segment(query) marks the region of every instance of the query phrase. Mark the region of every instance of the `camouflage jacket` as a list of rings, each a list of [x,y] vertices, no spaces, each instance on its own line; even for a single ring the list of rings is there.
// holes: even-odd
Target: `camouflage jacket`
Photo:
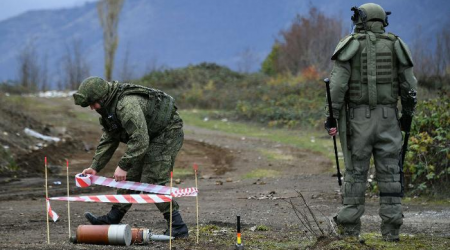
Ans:
[[[127,144],[127,150],[117,165],[122,169],[127,171],[137,164],[141,164],[142,159],[148,151],[152,138],[163,131],[182,127],[182,119],[173,119],[173,115],[176,114],[176,106],[173,105],[170,111],[170,117],[167,123],[162,126],[154,126],[155,122],[155,117],[158,117],[161,112],[168,112],[159,104],[160,98],[155,102],[153,96],[148,96],[133,94],[126,94],[124,95],[119,92],[106,110],[106,114],[102,114],[100,121],[104,131],[96,150],[91,167],[98,172],[105,167],[113,155],[120,142]],[[111,126],[111,123],[105,124],[108,118],[114,118],[115,125]]]

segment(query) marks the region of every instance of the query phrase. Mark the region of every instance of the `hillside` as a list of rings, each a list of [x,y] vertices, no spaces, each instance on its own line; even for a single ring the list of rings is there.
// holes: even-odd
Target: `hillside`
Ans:
[[[242,53],[248,49],[252,54],[251,70],[257,70],[261,61],[267,56],[275,39],[279,37],[280,30],[286,29],[295,15],[307,13],[312,4],[305,1],[262,1],[254,0],[242,1],[238,0],[220,1],[195,0],[191,1],[163,1],[127,0],[124,6],[119,27],[120,42],[117,54],[116,67],[120,69],[128,47],[130,64],[136,76],[140,76],[154,66],[179,67],[202,62],[214,62],[237,70],[242,62]],[[98,21],[95,3],[88,3],[83,6],[65,9],[31,11],[0,22],[0,81],[17,78],[17,58],[20,51],[28,44],[34,44],[40,57],[47,56],[49,71],[53,88],[61,77],[61,60],[68,47],[75,39],[82,43],[82,52],[87,59],[93,75],[103,75],[103,55],[102,32]],[[441,0],[431,1],[407,0],[391,1],[384,0],[378,2],[392,12],[389,30],[403,37],[406,42],[411,42],[417,31],[417,27],[421,25],[424,36],[432,38],[449,20],[450,1]],[[342,1],[320,0],[314,2],[314,6],[328,15],[343,18],[345,30],[350,30],[350,6],[359,5],[364,1]]]

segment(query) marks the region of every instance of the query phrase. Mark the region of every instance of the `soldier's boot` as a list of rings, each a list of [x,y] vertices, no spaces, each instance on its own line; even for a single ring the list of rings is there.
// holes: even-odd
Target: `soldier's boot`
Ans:
[[[179,238],[186,238],[189,236],[188,229],[187,225],[183,222],[181,215],[178,210],[176,210],[172,212],[172,237]],[[169,227],[170,225],[170,213],[168,212],[163,214],[165,219],[167,222],[168,229],[166,230],[164,234],[166,235],[170,235]]]
[[[123,217],[124,217],[125,213],[119,210],[118,208],[112,207],[112,209],[105,215],[100,216],[96,216],[89,212],[87,212],[84,214],[88,221],[93,225],[102,225],[119,224]]]
[[[399,230],[388,230],[390,231],[386,231],[382,232],[382,236],[384,241],[391,242],[398,242],[400,241],[399,234]]]
[[[382,237],[384,241],[393,242],[399,242],[400,240],[399,235],[400,231],[400,227],[396,225],[392,225],[386,224],[382,222],[381,229]]]
[[[361,226],[360,222],[355,224],[347,224],[339,223],[336,215],[335,217],[334,215],[333,219],[337,226],[337,230],[338,236],[340,239],[349,238],[354,238],[358,240],[362,243],[365,241],[364,239],[360,237],[360,230]]]
[[[399,232],[400,234],[400,229],[403,223],[403,215],[402,211],[401,198],[397,197],[381,196],[380,199],[380,209],[379,213],[382,220],[381,225],[381,230],[382,236],[385,241],[396,242],[400,241]],[[381,190],[388,188],[383,187],[383,183],[378,181],[380,189]],[[396,192],[400,192],[400,187],[398,187],[398,190],[393,190]]]

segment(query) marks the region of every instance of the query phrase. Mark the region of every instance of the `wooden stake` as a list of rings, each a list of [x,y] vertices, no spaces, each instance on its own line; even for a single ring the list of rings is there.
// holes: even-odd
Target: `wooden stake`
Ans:
[[[197,192],[196,201],[196,219],[197,223],[196,236],[196,242],[198,245],[199,241],[199,213],[198,198],[198,194]],[[197,177],[198,165],[196,164],[193,165],[195,176],[195,186],[198,191],[198,181]]]
[[[45,157],[45,183],[46,201],[46,209],[47,227],[47,243],[50,244],[50,240],[49,223],[49,216],[48,209],[49,211],[48,202],[48,185],[47,170],[48,166],[47,165],[47,157]]]
[[[69,240],[71,237],[71,223],[70,225],[71,220],[70,213],[70,202],[69,200],[67,201],[68,213],[68,224],[69,236]],[[68,199],[70,196],[69,182],[69,163],[68,159],[66,159],[67,167],[67,195]]]
[[[170,230],[169,237],[170,237],[169,242],[169,249],[171,249],[172,243],[172,205],[173,197],[172,193],[173,177],[173,171],[171,171],[170,182],[170,193],[172,200],[171,198],[170,205],[170,215],[169,232]]]

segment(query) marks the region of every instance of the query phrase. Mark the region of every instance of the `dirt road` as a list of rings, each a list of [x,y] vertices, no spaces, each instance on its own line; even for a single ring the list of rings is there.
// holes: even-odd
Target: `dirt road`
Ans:
[[[236,215],[240,215],[243,223],[243,237],[248,249],[302,249],[304,239],[310,239],[311,233],[303,227],[288,201],[290,197],[297,204],[301,203],[297,191],[301,192],[323,226],[327,228],[330,219],[340,205],[340,197],[337,182],[331,171],[333,164],[328,158],[318,153],[302,150],[275,142],[225,133],[185,125],[186,141],[176,163],[176,170],[181,181],[180,187],[191,187],[195,185],[191,172],[193,162],[200,166],[199,194],[201,234],[199,245],[195,244],[195,227],[196,221],[195,198],[189,197],[179,198],[180,209],[184,219],[190,228],[191,239],[174,242],[175,249],[233,249],[234,244],[233,231]],[[121,247],[72,244],[68,242],[67,203],[54,201],[51,207],[62,217],[58,223],[50,222],[50,234],[51,244],[47,245],[46,219],[42,173],[20,177],[0,178],[0,249],[125,249]],[[55,173],[51,174],[49,180],[50,197],[66,195],[65,158],[69,159],[71,177],[90,164],[94,148],[101,132],[96,124],[80,121],[72,112],[74,108],[70,101],[64,99],[58,101],[65,112],[53,113],[56,118],[69,120],[64,124],[67,129],[66,142],[44,148],[29,154],[29,164],[43,166],[43,156],[48,155],[50,164],[55,165]],[[427,234],[437,237],[450,238],[450,203],[431,204],[410,202],[405,205],[405,221],[401,232],[407,235]],[[122,222],[135,227],[146,227],[159,234],[165,230],[165,221],[155,206],[151,205],[134,205]],[[71,205],[71,234],[75,234],[76,226],[88,223],[83,215],[86,210],[99,215],[109,211],[110,205],[102,203],[73,203]],[[366,214],[362,217],[364,233],[379,233],[378,199],[367,197]],[[114,190],[102,187],[77,189],[70,177],[71,193],[112,194]],[[122,150],[122,146],[110,165],[98,175],[111,176]],[[168,249],[167,243],[153,243],[150,247],[154,249]],[[131,246],[126,249],[143,249],[149,246]],[[39,101],[45,104],[53,101],[44,99]],[[95,112],[85,114],[95,119]]]

